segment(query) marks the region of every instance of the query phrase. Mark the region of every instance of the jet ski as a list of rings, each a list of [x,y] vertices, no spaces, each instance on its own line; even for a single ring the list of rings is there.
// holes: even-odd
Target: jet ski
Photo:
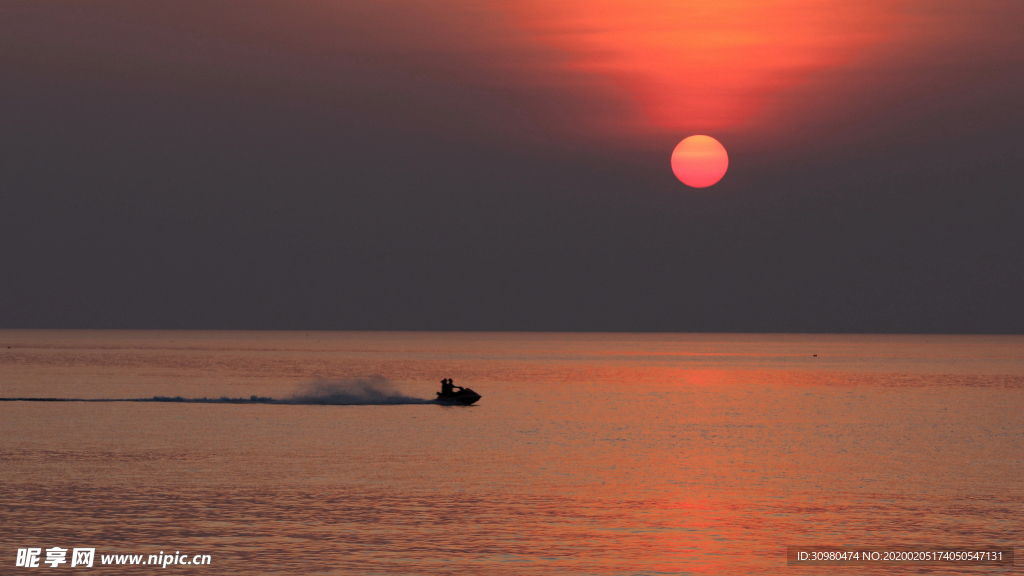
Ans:
[[[437,392],[437,398],[436,403],[444,405],[471,405],[482,397],[469,388],[461,388],[457,391],[453,391],[447,394],[441,392]]]

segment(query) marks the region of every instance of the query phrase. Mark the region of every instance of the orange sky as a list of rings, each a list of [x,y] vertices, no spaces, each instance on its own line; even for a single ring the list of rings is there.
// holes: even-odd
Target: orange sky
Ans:
[[[654,128],[709,132],[736,127],[754,118],[772,95],[805,82],[810,74],[846,65],[871,47],[889,39],[903,18],[896,2],[831,0],[727,0],[712,2],[688,0],[636,2],[629,0],[573,0],[546,2],[539,0],[507,0],[506,7],[515,22],[539,42],[570,55],[565,68],[590,72],[606,77],[638,103],[644,117],[627,120],[633,129]]]

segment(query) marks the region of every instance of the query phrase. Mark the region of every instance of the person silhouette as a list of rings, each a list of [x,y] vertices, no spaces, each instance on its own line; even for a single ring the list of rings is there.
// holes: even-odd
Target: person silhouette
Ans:
[[[446,378],[441,381],[442,385],[442,393],[441,391],[442,396],[448,396],[452,394],[454,386],[453,387],[452,379]]]

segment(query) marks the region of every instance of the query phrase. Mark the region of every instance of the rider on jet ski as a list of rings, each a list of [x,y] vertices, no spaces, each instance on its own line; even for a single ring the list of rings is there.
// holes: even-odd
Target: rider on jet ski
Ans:
[[[442,386],[441,396],[450,396],[454,394],[453,388],[458,388],[460,392],[465,388],[461,387],[457,387],[453,385],[453,379],[449,378],[441,380]]]
[[[454,386],[452,378],[446,378],[441,381],[442,385],[442,390],[437,393],[437,403],[445,405],[450,405],[460,403],[468,406],[478,401],[482,397],[469,388],[464,388],[460,386]]]

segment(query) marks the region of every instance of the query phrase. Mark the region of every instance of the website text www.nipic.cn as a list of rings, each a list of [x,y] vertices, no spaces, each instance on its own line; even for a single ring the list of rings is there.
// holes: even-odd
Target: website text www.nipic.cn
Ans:
[[[96,548],[77,548],[69,549],[56,546],[51,548],[18,548],[15,567],[35,568],[47,565],[53,569],[66,564],[73,568],[82,567],[91,568],[99,560],[99,565],[107,566],[126,565],[136,566],[140,565],[157,566],[164,568],[171,566],[199,566],[211,564],[211,555],[183,554],[179,551],[166,554],[162,551],[158,554],[96,554]]]

